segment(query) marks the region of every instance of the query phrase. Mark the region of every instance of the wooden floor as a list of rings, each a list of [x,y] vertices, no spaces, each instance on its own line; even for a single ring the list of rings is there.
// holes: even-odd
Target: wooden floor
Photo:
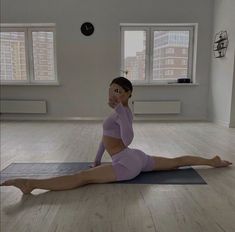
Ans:
[[[189,232],[235,232],[235,166],[227,168],[212,168],[208,166],[193,166],[209,185],[180,185],[94,184],[81,187],[73,190],[59,191],[34,190],[32,195],[24,195],[15,187],[1,187],[1,232],[10,232],[58,231],[65,232],[73,231],[86,232]],[[94,159],[102,133],[102,127],[101,122],[47,122],[33,121],[12,122],[8,121],[1,124],[1,170],[13,162],[76,162],[80,161],[87,162]],[[235,165],[235,129],[222,127],[212,123],[202,122],[134,122],[133,126],[135,135],[133,142],[129,147],[141,149],[146,153],[152,155],[170,157],[185,155],[194,155],[210,158],[217,154],[224,159],[231,161]],[[106,151],[102,161],[112,161]]]

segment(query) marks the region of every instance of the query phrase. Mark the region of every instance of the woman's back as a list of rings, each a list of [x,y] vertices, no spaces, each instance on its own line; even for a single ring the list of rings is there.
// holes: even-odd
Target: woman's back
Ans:
[[[128,107],[124,107],[120,102],[115,108],[115,112],[108,117],[103,121],[103,134],[102,141],[106,150],[111,156],[116,153],[122,150],[130,144],[133,139],[134,135],[132,126],[133,116],[131,111]]]

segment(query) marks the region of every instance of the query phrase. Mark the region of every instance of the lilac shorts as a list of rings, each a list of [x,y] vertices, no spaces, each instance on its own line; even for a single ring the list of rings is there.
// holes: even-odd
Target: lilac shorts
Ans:
[[[125,149],[120,152],[115,154],[116,155],[111,156],[112,160],[112,165],[116,174],[117,181],[132,179],[133,178],[140,174],[140,172],[144,172],[151,171],[154,169],[154,159],[150,156],[146,154],[142,151],[138,149],[135,149],[127,147]]]

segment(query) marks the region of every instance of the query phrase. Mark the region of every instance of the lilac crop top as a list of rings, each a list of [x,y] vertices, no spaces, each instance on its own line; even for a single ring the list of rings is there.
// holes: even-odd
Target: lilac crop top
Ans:
[[[134,137],[133,129],[132,126],[133,116],[131,111],[128,107],[124,107],[121,102],[114,108],[115,112],[113,113],[103,121],[103,135],[107,135],[108,136],[117,138],[121,138],[125,146],[128,146],[132,141]],[[100,163],[101,161],[102,156],[105,150],[105,148],[103,143],[101,140],[96,156],[95,161],[96,163]]]

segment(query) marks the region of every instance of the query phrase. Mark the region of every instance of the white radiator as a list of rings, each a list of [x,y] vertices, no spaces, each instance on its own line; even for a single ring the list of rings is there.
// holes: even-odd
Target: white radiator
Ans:
[[[181,110],[181,102],[179,101],[134,101],[134,107],[133,112],[134,110],[134,114],[179,114]]]
[[[0,106],[1,113],[45,113],[47,112],[46,105],[46,101],[32,100],[1,100],[0,103],[1,108]]]

